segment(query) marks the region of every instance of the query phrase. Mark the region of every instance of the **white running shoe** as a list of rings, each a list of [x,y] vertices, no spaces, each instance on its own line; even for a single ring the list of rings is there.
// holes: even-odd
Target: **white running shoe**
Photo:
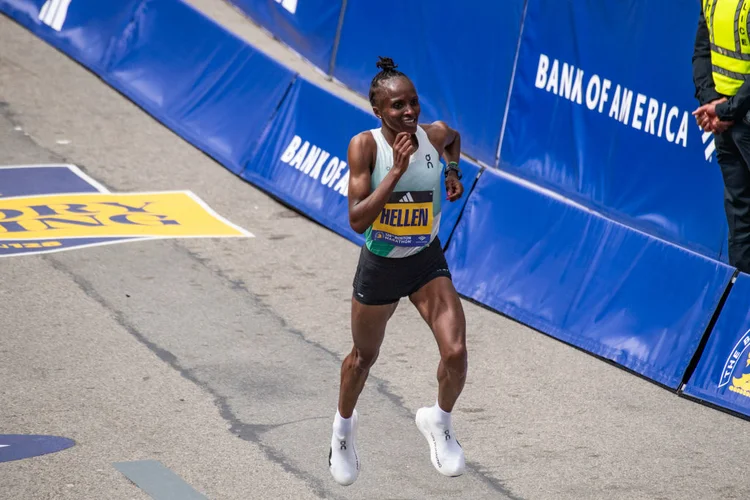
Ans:
[[[430,448],[430,456],[433,466],[443,475],[453,477],[463,475],[465,468],[465,459],[463,450],[456,438],[450,418],[447,423],[436,417],[434,409],[429,407],[423,407],[417,411],[415,420],[418,428],[426,439]]]
[[[329,469],[335,481],[343,486],[348,486],[355,482],[358,476],[360,468],[359,458],[356,449],[356,435],[358,419],[356,408],[351,416],[351,428],[349,433],[344,434],[337,432],[336,426],[334,426],[329,454]]]

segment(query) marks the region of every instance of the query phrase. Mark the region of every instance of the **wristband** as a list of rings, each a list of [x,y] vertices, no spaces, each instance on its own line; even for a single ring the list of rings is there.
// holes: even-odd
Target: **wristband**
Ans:
[[[458,167],[458,163],[454,161],[451,162],[449,162],[445,169],[444,173],[446,178],[447,178],[449,172],[452,171],[456,172],[456,174],[459,181],[462,177],[462,173]]]

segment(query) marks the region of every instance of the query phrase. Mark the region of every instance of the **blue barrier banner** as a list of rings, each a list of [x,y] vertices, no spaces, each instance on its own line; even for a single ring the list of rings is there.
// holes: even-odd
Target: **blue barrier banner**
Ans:
[[[585,2],[550,0],[529,0],[502,147],[500,167],[562,193],[627,224],[726,262],[721,250],[727,233],[723,204],[723,181],[715,159],[713,134],[703,134],[691,113],[698,105],[692,80],[691,60],[700,7],[698,1],[666,0],[655,2],[628,0],[616,2]]]
[[[260,142],[260,146],[240,176],[267,191],[311,218],[357,244],[364,244],[364,237],[350,229],[348,215],[348,192],[349,170],[347,163],[347,150],[351,138],[360,132],[380,127],[380,122],[373,115],[357,108],[303,79],[298,78],[286,98],[274,121]],[[469,162],[461,162],[464,177],[465,195],[462,199],[452,203],[444,201],[439,237],[444,244],[450,235],[468,196],[469,189],[480,168]],[[441,195],[446,198],[444,184]]]
[[[470,192],[477,178],[483,169],[476,164],[463,158],[460,163],[460,168],[462,173],[462,177],[461,181],[464,188],[464,193],[462,198],[453,202],[447,201],[447,194],[444,182],[441,186],[441,194],[442,198],[440,226],[438,236],[444,249],[449,245],[449,240],[452,234],[470,196]],[[443,169],[446,162],[442,159]]]
[[[611,221],[554,194],[541,192],[539,188],[488,168],[479,178],[448,248],[447,254],[456,286],[460,293],[554,337],[623,366],[670,388],[677,388],[732,275],[733,268]]]
[[[240,176],[267,191],[303,213],[307,216],[357,244],[362,244],[365,239],[350,228],[348,216],[348,187],[349,171],[347,163],[347,152],[350,139],[359,132],[379,126],[379,122],[376,118],[299,77],[291,88],[274,120],[260,141],[260,146]]]
[[[46,41],[98,74],[105,71],[109,57],[115,43],[125,29],[140,4],[140,0],[122,0],[115,2],[96,0],[0,0],[0,10]]]
[[[685,395],[734,412],[750,417],[750,307],[750,276],[740,272],[723,307],[694,372],[683,390]]]
[[[402,0],[382,0],[375,11],[371,2],[353,1],[348,2],[334,69],[334,77],[367,97],[372,78],[379,70],[375,65],[379,56],[392,58],[401,70],[412,79],[420,95],[423,121],[443,120],[461,132],[463,152],[490,165],[495,164],[499,139],[520,29],[524,0],[505,0],[501,2],[467,1],[459,9],[454,0],[442,0],[406,2]],[[374,21],[375,12],[382,13],[383,21]]]
[[[229,0],[248,15],[252,19],[311,62],[324,72],[329,73],[335,39],[342,7],[342,0]]]
[[[103,78],[168,127],[237,174],[241,171],[296,75],[258,51],[188,5],[178,0],[144,0],[126,35],[119,43],[109,72]]]

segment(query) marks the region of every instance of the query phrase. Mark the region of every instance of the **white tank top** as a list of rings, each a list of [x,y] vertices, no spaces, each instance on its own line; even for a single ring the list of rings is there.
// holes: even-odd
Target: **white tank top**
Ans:
[[[386,205],[375,221],[366,231],[366,246],[374,254],[386,257],[400,258],[415,254],[432,242],[438,233],[440,224],[441,204],[441,183],[443,175],[443,167],[439,155],[422,127],[418,125],[416,133],[419,148],[411,156],[407,170],[400,179]],[[371,189],[374,190],[382,181],[393,166],[393,151],[383,135],[382,128],[370,130],[377,144],[377,156],[371,177]]]

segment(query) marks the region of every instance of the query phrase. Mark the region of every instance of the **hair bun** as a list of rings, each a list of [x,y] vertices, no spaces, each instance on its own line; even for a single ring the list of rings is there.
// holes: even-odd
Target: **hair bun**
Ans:
[[[379,56],[379,61],[375,65],[383,71],[387,71],[392,70],[398,67],[391,58],[383,57]]]

